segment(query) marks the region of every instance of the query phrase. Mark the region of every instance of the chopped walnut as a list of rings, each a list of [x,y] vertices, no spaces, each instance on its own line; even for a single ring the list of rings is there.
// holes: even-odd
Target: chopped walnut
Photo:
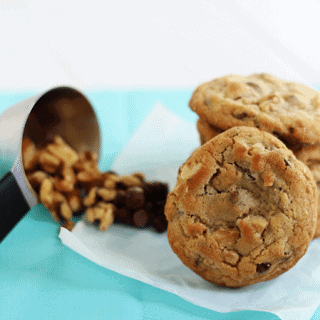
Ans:
[[[25,170],[30,183],[38,195],[39,200],[48,209],[55,220],[71,231],[74,225],[73,216],[85,213],[90,222],[98,222],[100,230],[106,230],[113,222],[115,217],[128,224],[133,224],[139,228],[147,227],[149,223],[153,224],[158,232],[166,230],[167,223],[163,211],[166,196],[168,192],[166,185],[161,183],[146,183],[144,173],[137,172],[131,175],[122,176],[110,171],[102,173],[98,167],[98,157],[96,153],[89,151],[75,152],[61,137],[57,136],[49,143],[38,151],[32,140],[28,138],[23,138],[22,149],[22,156]],[[152,207],[155,212],[151,212]]]

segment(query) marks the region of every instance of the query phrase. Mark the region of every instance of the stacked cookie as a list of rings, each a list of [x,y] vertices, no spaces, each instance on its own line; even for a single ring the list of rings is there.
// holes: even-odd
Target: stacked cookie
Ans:
[[[272,134],[280,140],[290,149],[294,152],[295,156],[309,167],[317,184],[319,195],[318,223],[314,237],[320,236],[320,93],[303,85],[284,81],[267,74],[255,74],[248,76],[239,76],[233,75],[222,77],[201,85],[194,92],[189,104],[191,109],[199,115],[197,127],[202,145],[222,132],[237,126],[254,127]]]

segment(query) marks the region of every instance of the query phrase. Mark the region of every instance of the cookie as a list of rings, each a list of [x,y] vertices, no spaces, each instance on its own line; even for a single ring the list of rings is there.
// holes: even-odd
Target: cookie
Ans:
[[[318,186],[320,187],[320,164],[313,164],[308,166]]]
[[[309,168],[316,182],[318,190],[318,214],[316,230],[315,231],[314,238],[316,238],[320,237],[320,164],[313,164],[309,166]]]
[[[294,144],[286,143],[287,148],[291,149],[297,158],[299,160],[305,163],[309,168],[313,174],[316,182],[320,182],[320,144],[313,145],[303,144]],[[197,129],[200,136],[200,140],[202,145],[213,138],[220,133],[224,131],[219,128],[212,126],[203,119],[199,118],[197,122]]]
[[[199,148],[180,168],[175,188],[168,195],[165,212],[168,222],[168,240],[173,250],[185,265],[206,280],[217,285],[232,287],[241,287],[275,278],[293,267],[306,252],[315,231],[317,216],[318,190],[309,168],[297,159],[292,152],[281,141],[270,134],[251,127],[235,127],[218,135]]]
[[[194,92],[189,103],[190,108],[197,113],[200,117],[211,125],[222,129],[223,131],[236,126],[244,126],[255,127],[267,132],[271,133],[284,142],[294,143],[320,144],[320,93],[310,88],[303,85],[284,81],[267,74],[254,74],[249,76],[245,76],[229,75],[200,85]]]
[[[303,162],[309,166],[314,166],[312,165],[320,164],[320,145],[310,145],[292,146],[288,145],[288,149],[289,147],[294,153],[299,160]]]
[[[309,168],[318,186],[319,193],[318,198],[319,196],[318,215],[318,220],[316,230],[314,238],[320,237],[320,145],[301,145],[295,146],[287,144],[287,147],[291,149],[294,153],[297,159],[305,163]],[[197,122],[197,127],[200,137],[201,144],[203,144],[210,140],[221,132],[219,128],[215,128],[211,126],[207,122],[200,118],[199,118]]]
[[[222,132],[223,132],[223,130],[219,128],[211,126],[211,125],[201,118],[199,118],[196,124],[197,130],[200,136],[200,143],[203,144],[210,140],[217,135]]]
[[[318,185],[318,214],[317,223],[315,231],[314,238],[316,238],[320,237],[320,186],[318,183],[317,187]]]

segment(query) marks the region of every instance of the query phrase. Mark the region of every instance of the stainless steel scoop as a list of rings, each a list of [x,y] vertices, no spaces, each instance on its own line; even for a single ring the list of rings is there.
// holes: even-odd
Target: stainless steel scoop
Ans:
[[[48,141],[58,134],[72,147],[77,151],[86,150],[90,150],[96,152],[99,156],[100,144],[100,134],[98,122],[93,108],[85,96],[77,90],[69,87],[57,87],[21,102],[3,112],[0,117],[0,166],[4,174],[0,183],[0,242],[6,236],[30,209],[38,203],[37,197],[26,176],[22,162],[22,141],[24,137],[29,137],[39,146]]]

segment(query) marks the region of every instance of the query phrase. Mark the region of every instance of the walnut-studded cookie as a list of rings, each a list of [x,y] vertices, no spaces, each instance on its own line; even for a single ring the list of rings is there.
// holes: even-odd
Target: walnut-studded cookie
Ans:
[[[314,145],[299,143],[291,143],[283,141],[289,149],[293,151],[298,160],[304,162],[310,169],[312,172],[314,167],[320,165],[320,144],[312,144]],[[199,118],[197,122],[197,129],[200,137],[201,146],[225,130],[219,129],[221,128],[214,127],[207,122],[203,119]],[[320,181],[320,176],[316,168],[314,176],[317,182]]]
[[[201,85],[197,88],[193,94],[189,104],[191,109],[212,126],[225,130],[235,126],[245,126],[256,127],[264,131],[274,134],[283,141],[305,143],[311,144],[320,143],[320,93],[317,91],[303,85],[291,82],[287,82],[267,74],[255,74],[248,76],[231,75],[219,78]]]
[[[305,253],[314,235],[316,225],[318,194],[316,184],[308,167],[297,159],[292,152],[281,141],[270,134],[251,127],[235,127],[218,135],[201,147],[181,166],[175,187],[168,195],[165,212],[168,222],[168,240],[173,250],[185,265],[209,282],[222,286],[241,287],[275,278],[293,267]]]
[[[294,150],[294,152],[297,158],[298,159],[306,164],[309,168],[314,178],[318,188],[318,216],[316,230],[314,235],[314,239],[320,237],[320,146],[318,145],[311,146],[307,145],[302,146],[304,147]]]
[[[220,133],[224,131],[223,130],[217,127],[214,127],[207,122],[201,118],[200,117],[197,121],[196,126],[197,126],[197,130],[200,136],[200,141],[201,145],[205,143],[213,138]]]
[[[318,206],[318,220],[316,230],[314,238],[320,237],[320,144],[311,145],[307,144],[294,144],[286,143],[286,146],[293,151],[298,160],[299,160],[306,164],[310,170],[317,184],[318,188],[319,205]],[[214,127],[200,117],[197,122],[197,129],[200,136],[200,140],[201,144],[203,144],[210,140],[223,131],[222,130]]]

